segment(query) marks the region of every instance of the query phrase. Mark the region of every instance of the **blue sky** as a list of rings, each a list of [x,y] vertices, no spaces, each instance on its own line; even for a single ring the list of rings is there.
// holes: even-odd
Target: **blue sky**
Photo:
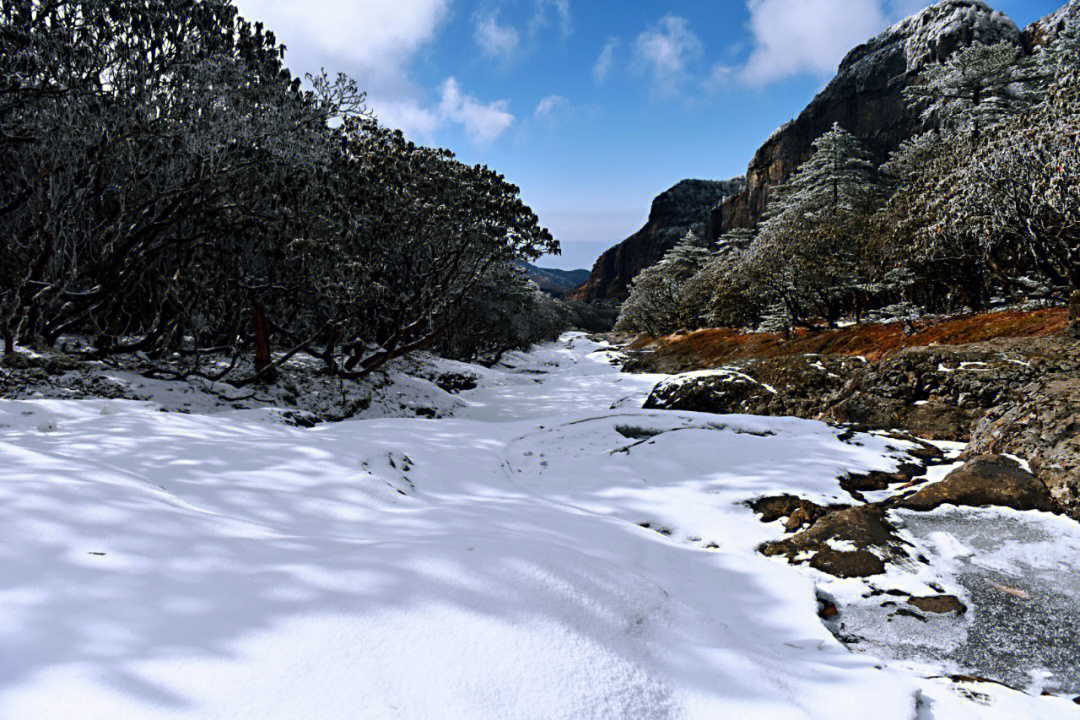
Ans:
[[[523,197],[563,244],[563,257],[545,257],[539,264],[551,267],[590,267],[599,254],[643,225],[652,197],[684,177],[723,179],[742,174],[754,151],[775,128],[798,114],[833,74],[844,53],[897,20],[929,4],[924,0],[625,0],[616,4],[565,0],[235,0],[244,16],[264,21],[288,47],[287,63],[296,74],[323,69],[350,73],[369,94],[369,104],[383,123],[402,128],[411,139],[452,149],[466,162],[487,164],[521,187]],[[1061,6],[1067,0],[999,0],[991,5],[1023,26]]]

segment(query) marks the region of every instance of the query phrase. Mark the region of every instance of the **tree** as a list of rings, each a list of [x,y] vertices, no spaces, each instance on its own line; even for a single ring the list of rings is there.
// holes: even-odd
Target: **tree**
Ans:
[[[976,138],[983,129],[1006,115],[1017,112],[1028,106],[1032,100],[1030,88],[1024,81],[1024,74],[1019,62],[1022,56],[1022,48],[1004,41],[993,45],[975,43],[955,53],[943,62],[931,65],[924,70],[917,83],[905,88],[904,95],[910,105],[920,108],[924,119],[936,119],[946,127],[967,129]]]
[[[876,196],[879,190],[874,166],[869,155],[857,138],[842,128],[837,122],[833,127],[814,142],[812,155],[785,184],[774,190],[765,211],[766,225],[789,212],[810,214],[823,210],[863,204]],[[787,222],[781,218],[778,222]]]
[[[615,329],[632,332],[644,332],[654,336],[668,334],[693,323],[693,319],[687,316],[686,305],[682,298],[683,286],[707,264],[712,255],[712,246],[696,229],[691,229],[674,247],[667,251],[658,263],[642,271],[632,282],[629,297],[625,300]]]

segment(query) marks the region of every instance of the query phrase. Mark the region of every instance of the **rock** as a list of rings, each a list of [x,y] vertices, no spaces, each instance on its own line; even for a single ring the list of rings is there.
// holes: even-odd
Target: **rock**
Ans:
[[[794,528],[798,529],[803,524],[811,524],[822,516],[828,513],[830,509],[791,495],[783,495],[771,497],[761,498],[750,503],[750,507],[757,513],[762,515],[762,522],[774,522],[784,517],[788,518],[787,526],[793,525],[793,518],[798,518],[799,525]]]
[[[914,494],[898,501],[899,507],[922,511],[930,510],[945,504],[964,506],[1002,506],[1020,510],[1053,510],[1054,506],[1047,487],[1033,475],[1019,467],[1017,463],[1001,456],[988,454],[974,458],[952,472],[943,480],[923,488]]]
[[[834,617],[839,613],[836,603],[828,602],[820,606],[818,614],[821,619],[828,619]]]
[[[775,398],[777,394],[746,374],[733,370],[721,370],[708,374],[692,374],[675,376],[658,384],[643,405],[644,409],[669,409],[728,414],[735,413],[758,414],[773,414],[764,411]]]
[[[867,473],[843,475],[839,480],[841,487],[850,493],[858,492],[886,490],[890,485],[909,482],[915,473],[895,472],[872,471]]]
[[[939,595],[935,596],[915,597],[909,598],[908,603],[925,612],[939,614],[956,613],[961,615],[967,612],[967,607],[956,597],[952,595]]]
[[[1054,503],[1073,518],[1080,520],[1080,378],[1073,372],[1054,375],[1020,389],[1021,400],[992,410],[974,429],[969,452],[975,454],[994,452],[1006,452],[1028,459],[1033,471],[1048,488]]]
[[[636,233],[601,255],[594,265],[588,279],[583,286],[569,293],[568,297],[589,301],[607,299],[626,299],[630,282],[641,270],[658,262],[665,253],[679,241],[691,227],[705,222],[711,209],[724,197],[738,193],[744,185],[744,179],[740,177],[725,181],[683,180],[654,199],[646,225]]]
[[[766,556],[785,555],[791,562],[804,553],[813,553],[809,560],[811,567],[839,577],[860,577],[884,572],[884,561],[868,549],[872,548],[887,556],[899,557],[904,555],[900,540],[886,519],[881,508],[872,504],[832,510],[821,516],[807,529],[789,538],[764,544],[759,550]]]
[[[837,551],[830,548],[823,548],[812,557],[809,563],[813,568],[831,575],[842,578],[865,577],[885,573],[885,563],[878,557],[866,550],[846,551]]]

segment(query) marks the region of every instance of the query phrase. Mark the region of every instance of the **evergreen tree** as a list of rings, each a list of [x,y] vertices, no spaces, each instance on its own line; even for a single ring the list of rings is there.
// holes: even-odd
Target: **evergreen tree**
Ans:
[[[679,242],[664,255],[659,264],[664,269],[665,273],[675,278],[685,278],[691,276],[699,270],[707,263],[713,252],[712,244],[696,229],[691,229]]]
[[[977,137],[983,129],[1005,116],[1019,111],[1031,104],[1033,90],[1024,80],[1024,71],[1019,62],[1022,56],[1020,48],[1008,42],[1001,42],[994,45],[975,43],[949,57],[945,62],[932,65],[921,74],[919,82],[903,90],[905,97],[911,105],[922,108],[923,119],[937,118],[947,127],[969,129],[972,135]]]
[[[868,153],[857,138],[835,123],[832,128],[814,142],[814,153],[785,184],[775,190],[766,209],[767,223],[791,211],[803,214],[812,214],[825,209],[848,208],[862,204],[876,196],[879,190],[874,166]]]

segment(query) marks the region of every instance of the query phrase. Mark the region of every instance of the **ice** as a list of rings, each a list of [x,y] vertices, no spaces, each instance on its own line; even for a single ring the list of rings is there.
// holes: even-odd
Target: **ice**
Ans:
[[[881,604],[897,598],[882,596],[853,600],[841,609],[842,633],[859,639],[856,647],[881,655],[994,680],[1038,694],[1043,690],[1068,695],[1080,695],[1080,526],[1068,519],[1037,512],[1020,512],[1004,508],[959,508],[947,506],[929,513],[897,512],[906,536],[914,540],[930,561],[938,583],[961,597],[970,610],[962,617],[925,614],[922,619],[895,614],[896,607],[882,609]]]

